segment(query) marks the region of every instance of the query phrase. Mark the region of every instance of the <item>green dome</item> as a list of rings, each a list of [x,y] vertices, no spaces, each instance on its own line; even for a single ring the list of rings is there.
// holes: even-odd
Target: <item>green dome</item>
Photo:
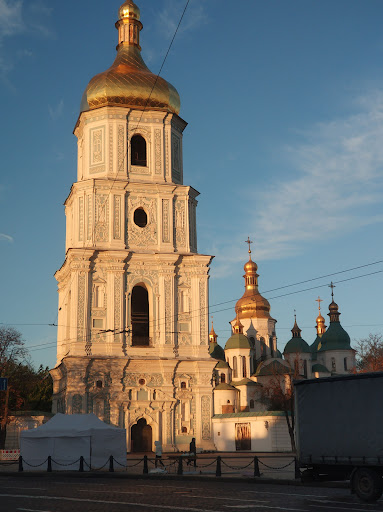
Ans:
[[[255,376],[261,376],[280,375],[291,374],[292,370],[278,360],[275,360],[270,363],[266,365],[262,361],[258,366],[256,371]]]
[[[243,378],[242,380],[238,381],[232,381],[230,384],[236,387],[241,386],[262,386],[261,384],[252,380],[248,378]]]
[[[290,340],[286,345],[284,349],[284,354],[295,353],[311,353],[310,347],[304,339],[300,337],[294,337],[290,339]]]
[[[225,361],[225,352],[221,346],[216,343],[212,342],[214,343],[209,343],[209,352],[210,356],[214,359],[218,359],[221,361]]]
[[[328,369],[323,365],[318,363],[317,363],[312,366],[312,370],[313,374],[315,372],[326,373],[330,373]]]
[[[245,335],[238,333],[237,334],[233,334],[227,341],[225,346],[225,350],[232,349],[250,349],[251,345],[248,339]]]
[[[215,368],[229,368],[229,364],[225,361],[221,360],[216,364]]]
[[[317,360],[317,356],[318,346],[321,341],[322,338],[318,335],[317,335],[316,339],[310,347],[310,349],[313,355],[312,356],[312,360],[315,361]]]
[[[318,352],[322,352],[330,350],[351,350],[350,337],[348,334],[343,328],[339,322],[331,322],[329,327],[322,337],[318,346]]]
[[[214,391],[221,390],[226,390],[239,391],[234,387],[226,383],[221,383],[216,386],[215,385]]]

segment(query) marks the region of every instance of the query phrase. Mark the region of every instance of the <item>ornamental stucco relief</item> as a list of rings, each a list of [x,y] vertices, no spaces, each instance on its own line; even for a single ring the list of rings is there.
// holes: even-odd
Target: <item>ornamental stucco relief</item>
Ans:
[[[140,247],[146,247],[152,245],[156,245],[158,241],[157,238],[157,199],[133,196],[128,196],[128,205],[127,210],[128,214],[127,223],[127,244],[130,246],[134,245]],[[148,221],[146,227],[140,227],[135,224],[133,219],[134,211],[138,208],[142,208],[146,211]]]

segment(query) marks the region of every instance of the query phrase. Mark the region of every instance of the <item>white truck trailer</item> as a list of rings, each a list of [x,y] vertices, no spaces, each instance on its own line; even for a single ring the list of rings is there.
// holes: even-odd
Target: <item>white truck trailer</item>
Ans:
[[[383,493],[383,372],[377,372],[299,381],[295,382],[295,398],[297,453],[300,468],[305,469],[302,475],[304,479],[329,480],[350,480],[351,491],[356,493],[361,500],[369,502],[376,501]]]

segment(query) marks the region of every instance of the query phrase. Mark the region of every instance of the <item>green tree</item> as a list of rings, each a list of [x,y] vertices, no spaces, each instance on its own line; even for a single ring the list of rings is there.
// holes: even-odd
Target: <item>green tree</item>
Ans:
[[[24,345],[24,341],[20,332],[13,327],[0,327],[0,377],[4,377],[8,378],[8,387],[6,392],[0,392],[0,448],[4,447],[6,432],[6,427],[9,421],[10,411],[24,411],[28,410],[43,411],[47,412],[51,410],[52,388],[52,380],[50,376],[48,368],[41,367],[36,371],[30,363],[28,352]]]

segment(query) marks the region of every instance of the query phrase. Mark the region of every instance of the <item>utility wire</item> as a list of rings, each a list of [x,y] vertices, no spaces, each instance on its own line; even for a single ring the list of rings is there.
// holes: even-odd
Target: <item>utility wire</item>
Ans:
[[[323,284],[301,290],[297,290],[289,293],[269,298],[268,300],[272,300],[286,296],[304,292],[328,286],[328,284]],[[130,333],[132,329],[128,328],[129,329],[120,329],[112,330],[114,329],[102,330],[96,331],[96,334],[104,334],[111,333],[115,336],[124,333]],[[336,284],[338,284],[378,274],[383,272],[383,270],[370,273],[352,277],[334,282]],[[87,340],[88,336],[85,334],[83,338],[73,338],[65,341],[65,345],[70,345],[76,343],[80,343]],[[55,345],[57,341],[52,341],[45,344],[36,345],[31,347],[32,350],[38,350],[40,346],[43,348],[51,345]],[[181,334],[185,331],[166,331],[166,334],[170,333],[175,334]],[[231,310],[231,308],[223,308],[223,309],[215,311],[215,313],[228,310]],[[378,326],[383,324],[374,324],[374,326]],[[198,315],[196,315],[189,317],[190,319]],[[11,325],[17,325],[16,323]],[[353,327],[352,325],[347,327]],[[369,325],[365,325],[369,327]]]
[[[262,292],[262,294],[265,294],[306,283],[311,282],[336,275],[342,274],[381,263],[383,263],[383,260],[374,262],[347,269],[317,277],[312,278],[283,286]],[[304,292],[323,287],[328,287],[327,283],[323,284],[301,290],[294,291],[273,297],[268,298],[268,300],[272,300],[278,298]],[[223,305],[235,302],[239,300],[239,298],[238,298],[214,304],[209,307],[199,308],[187,312],[188,315],[205,310],[210,309]],[[66,325],[60,324],[36,323],[32,324],[22,323],[13,323],[10,325],[19,326],[41,326],[66,327],[71,327]],[[378,271],[358,276],[354,276],[343,280],[336,281],[333,283],[337,284],[365,277],[383,272],[383,270]],[[212,313],[216,313],[232,309],[231,307],[212,311]],[[172,319],[178,317],[180,313],[171,316]],[[159,318],[158,321],[164,320],[163,318]],[[0,322],[0,325],[6,325],[6,324]],[[152,319],[149,324],[155,321]],[[193,315],[191,318],[196,316]]]

